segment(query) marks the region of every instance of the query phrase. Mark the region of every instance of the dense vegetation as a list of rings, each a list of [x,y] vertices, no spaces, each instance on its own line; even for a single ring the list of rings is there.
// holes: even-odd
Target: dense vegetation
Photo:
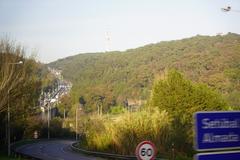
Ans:
[[[193,121],[192,117],[195,112],[201,110],[201,111],[214,110],[230,110],[226,102],[220,94],[206,86],[200,83],[194,83],[186,79],[183,75],[173,69],[167,73],[160,79],[155,82],[147,105],[141,108],[141,110],[136,112],[125,112],[113,115],[96,116],[98,115],[82,117],[80,122],[82,139],[79,145],[88,149],[122,154],[133,155],[137,144],[144,140],[151,140],[157,147],[159,156],[169,157],[173,156],[172,149],[174,148],[176,156],[188,156],[192,157],[193,151]]]
[[[62,70],[64,77],[73,83],[71,94],[60,98],[60,102],[57,106],[59,114],[51,120],[50,127],[51,137],[59,137],[74,136],[68,130],[77,131],[81,139],[80,146],[90,150],[95,150],[123,154],[133,154],[137,144],[144,140],[150,140],[154,142],[160,154],[171,158],[173,147],[177,156],[192,156],[193,150],[193,122],[192,117],[194,112],[206,110],[231,110],[240,108],[240,35],[230,33],[223,36],[198,36],[177,41],[163,42],[121,52],[81,54],[63,59],[49,64],[49,66]],[[38,63],[33,59],[26,58],[24,49],[8,41],[1,41],[0,46],[1,55],[0,64],[0,95],[1,99],[0,108],[1,125],[6,125],[7,106],[10,105],[12,138],[13,141],[27,137],[32,137],[35,130],[40,131],[40,137],[47,137],[47,125],[39,119],[39,108],[35,107],[38,101],[41,90],[52,90],[56,81],[47,71],[45,66]],[[5,129],[3,126],[0,131],[2,145],[6,139]],[[137,104],[139,108],[133,112],[127,107],[132,103]],[[74,125],[78,113],[78,130]],[[21,61],[24,63],[14,64]],[[7,102],[10,97],[10,103]]]
[[[75,115],[74,111],[79,105],[84,108],[85,113],[90,111],[93,114],[81,114],[79,122],[79,128],[78,132],[81,136],[81,141],[80,146],[88,149],[123,154],[134,154],[135,147],[140,142],[144,140],[152,140],[156,145],[160,154],[169,157],[173,155],[193,157],[193,121],[192,116],[196,111],[219,110],[231,110],[240,108],[240,36],[236,34],[230,33],[223,36],[197,36],[190,38],[175,41],[163,42],[121,52],[116,52],[81,54],[65,58],[49,64],[52,67],[62,69],[64,77],[73,83],[73,87],[71,95],[71,103],[76,107],[72,107],[69,116],[72,117]],[[135,112],[129,112],[127,105],[131,102],[144,102],[140,108]],[[172,147],[176,153],[172,153]],[[103,108],[103,115],[100,109]],[[70,120],[74,124],[74,119]]]
[[[97,110],[97,107],[100,103],[103,107],[103,111],[107,112],[111,106],[123,105],[126,100],[131,100],[144,101],[148,99],[154,80],[167,70],[174,68],[185,74],[187,78],[195,82],[200,82],[204,83],[213,89],[220,92],[231,106],[240,107],[240,40],[240,36],[236,34],[231,33],[221,36],[197,36],[190,38],[179,40],[147,45],[143,47],[128,50],[124,52],[111,52],[103,53],[81,54],[56,61],[48,65],[62,70],[64,78],[70,80],[73,84],[72,95],[74,103],[78,103],[81,96],[85,101],[85,110]]]
[[[40,108],[38,108],[38,102],[39,96],[43,87],[47,86],[52,80],[44,65],[37,62],[32,58],[28,58],[25,56],[25,52],[24,48],[9,40],[4,39],[0,41],[0,100],[0,127],[0,150],[8,148],[5,146],[7,141],[6,135],[7,119],[8,106],[9,106],[11,138],[11,143],[22,139],[23,138],[33,138],[33,132],[38,129],[42,125],[40,121],[39,112],[40,114]]]
[[[59,112],[58,117],[52,118],[50,126],[51,137],[60,137],[73,136],[73,132],[68,131],[77,131],[81,139],[80,146],[90,150],[95,150],[123,154],[133,154],[138,143],[144,140],[150,140],[154,142],[160,154],[170,158],[173,154],[172,147],[178,156],[192,156],[193,150],[193,115],[196,111],[217,110],[231,110],[240,108],[240,35],[230,33],[223,36],[198,36],[177,41],[163,42],[121,52],[81,54],[63,59],[49,64],[49,66],[63,70],[64,77],[73,83],[72,93],[61,98],[57,107]],[[32,137],[35,130],[40,131],[40,137],[47,137],[47,125],[39,119],[39,108],[36,108],[41,90],[52,90],[56,81],[47,71],[45,66],[32,59],[24,57],[25,52],[23,48],[5,40],[0,42],[0,99],[0,125],[5,126],[7,121],[7,106],[10,105],[11,119],[12,141],[28,137]],[[4,144],[6,133],[3,126],[0,130],[0,143]],[[134,102],[139,108],[133,112],[127,106]],[[78,122],[78,130],[75,126],[76,117]],[[20,61],[24,63],[14,64]]]

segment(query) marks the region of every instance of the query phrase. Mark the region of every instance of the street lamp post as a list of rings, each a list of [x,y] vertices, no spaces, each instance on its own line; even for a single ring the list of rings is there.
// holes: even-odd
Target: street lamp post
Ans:
[[[7,109],[7,132],[8,146],[8,155],[9,157],[11,152],[9,151],[11,150],[10,145],[11,142],[9,141],[11,141],[10,136],[10,104],[9,97],[10,99],[9,95],[10,97],[9,91],[10,93],[10,88],[7,93],[7,104],[8,102]]]
[[[78,111],[80,110],[81,112],[81,107],[80,109],[78,105],[76,108],[76,115],[75,113],[76,116],[75,118],[76,122],[75,123],[76,127],[75,125],[76,131],[75,130],[76,133],[76,137],[75,137],[77,141],[78,139]]]
[[[48,125],[48,139],[50,139],[50,126],[51,112],[51,98],[50,93],[49,91],[47,95],[48,101],[47,105],[48,109],[47,107],[48,111],[47,119]]]
[[[23,61],[18,61],[20,62],[12,63],[6,63],[9,65],[16,65],[23,64]]]
[[[78,109],[78,105],[76,108],[76,122],[75,123],[76,127],[75,125],[76,129],[76,142],[78,139],[78,132],[77,134],[78,128],[78,113],[77,115]]]
[[[10,91],[11,89],[12,88],[8,89],[7,94],[7,104],[8,102],[7,109],[7,131],[8,147],[8,156],[10,156],[11,152],[11,138],[10,123]],[[23,61],[18,61],[20,62],[12,63],[6,63],[9,65],[14,65],[23,64]]]
[[[48,139],[50,139],[50,101],[48,104]]]

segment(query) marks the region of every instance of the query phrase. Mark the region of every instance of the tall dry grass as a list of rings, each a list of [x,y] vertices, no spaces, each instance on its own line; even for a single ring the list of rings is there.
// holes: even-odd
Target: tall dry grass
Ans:
[[[85,142],[87,149],[91,150],[115,153],[127,155],[133,155],[136,147],[141,141],[145,140],[149,140],[153,142],[156,146],[159,152],[163,153],[167,153],[169,149],[171,142],[171,134],[172,130],[171,126],[172,120],[166,111],[158,111],[160,110],[148,111],[144,110],[139,112],[131,113],[125,113],[120,115],[114,119],[111,118],[110,120],[108,116],[99,117],[101,116],[93,116],[89,118],[85,124]]]

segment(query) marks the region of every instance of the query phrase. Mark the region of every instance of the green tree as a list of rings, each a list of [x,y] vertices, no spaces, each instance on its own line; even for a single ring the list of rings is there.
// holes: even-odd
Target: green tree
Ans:
[[[240,35],[231,33],[221,36],[197,36],[180,40],[156,43],[133,49],[122,52],[115,52],[84,54],[80,54],[62,59],[48,64],[50,67],[62,69],[64,78],[72,82],[73,85],[72,92],[74,96],[73,103],[79,103],[79,96],[83,96],[87,102],[85,106],[85,110],[95,112],[97,108],[95,104],[95,99],[90,99],[95,95],[105,96],[103,107],[103,111],[108,111],[110,107],[115,105],[109,105],[114,96],[118,106],[124,101],[125,97],[130,97],[134,99],[138,99],[147,100],[149,97],[149,91],[153,84],[155,75],[161,73],[166,68],[175,68],[186,74],[187,77],[195,82],[201,82],[209,85],[211,88],[216,89],[227,96],[234,90],[240,91],[239,66],[240,58]],[[231,84],[239,84],[238,86],[234,85]],[[224,74],[223,70],[228,74]],[[232,101],[231,97],[228,101]]]
[[[37,114],[39,111],[36,106],[37,106],[38,100],[41,90],[42,82],[45,78],[45,74],[43,72],[43,65],[35,61],[34,58],[29,58],[25,57],[25,51],[22,46],[17,45],[9,40],[0,40],[0,125],[5,126],[7,122],[7,109],[9,104],[11,119],[11,140],[20,140],[24,136],[32,135],[32,130],[28,128],[34,129],[38,125],[38,121],[29,119],[35,119]],[[1,126],[0,131],[0,144],[3,138],[5,138],[6,134],[5,128]]]
[[[86,102],[83,96],[80,96],[79,99],[79,103],[83,108],[85,106]]]
[[[223,110],[227,109],[227,104],[224,100],[220,94],[212,90],[205,85],[197,83],[194,83],[188,80],[180,73],[175,70],[171,70],[164,76],[160,80],[156,81],[153,87],[151,95],[148,106],[151,110],[151,107],[156,107],[161,110],[165,110],[172,115],[174,121],[173,126],[174,130],[172,134],[173,134],[173,141],[176,145],[176,146],[180,151],[189,150],[192,148],[192,141],[193,135],[192,131],[193,123],[193,114],[198,111]]]
[[[60,103],[58,104],[58,108],[60,112],[65,118],[69,116],[68,115],[72,107],[72,100],[70,96],[71,95],[65,95],[60,98]]]
[[[109,113],[112,114],[119,114],[123,113],[127,111],[126,108],[125,108],[122,106],[113,106],[112,108],[111,106]]]
[[[165,110],[174,115],[175,116],[181,116],[181,122],[183,123],[187,122],[192,119],[192,114],[197,111],[218,110],[225,110],[227,105],[227,104],[219,93],[210,89],[206,85],[198,83],[194,83],[187,79],[180,73],[175,70],[172,70],[167,73],[165,77],[159,80],[155,83],[153,87],[149,105],[152,107],[157,107],[161,110]]]

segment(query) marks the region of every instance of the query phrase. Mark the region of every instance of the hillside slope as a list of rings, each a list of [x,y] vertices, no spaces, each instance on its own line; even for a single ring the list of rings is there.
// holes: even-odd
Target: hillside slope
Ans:
[[[82,95],[88,104],[86,106],[94,108],[96,102],[104,96],[103,100],[105,111],[110,106],[122,103],[125,99],[138,100],[146,100],[155,78],[163,74],[165,70],[174,68],[184,73],[186,77],[196,82],[202,82],[217,90],[223,94],[231,106],[240,106],[240,35],[231,33],[221,36],[197,36],[190,38],[147,45],[142,47],[121,52],[96,53],[82,54],[61,59],[47,65],[51,67],[62,69],[64,78],[70,80],[73,84],[72,94],[76,103]]]

